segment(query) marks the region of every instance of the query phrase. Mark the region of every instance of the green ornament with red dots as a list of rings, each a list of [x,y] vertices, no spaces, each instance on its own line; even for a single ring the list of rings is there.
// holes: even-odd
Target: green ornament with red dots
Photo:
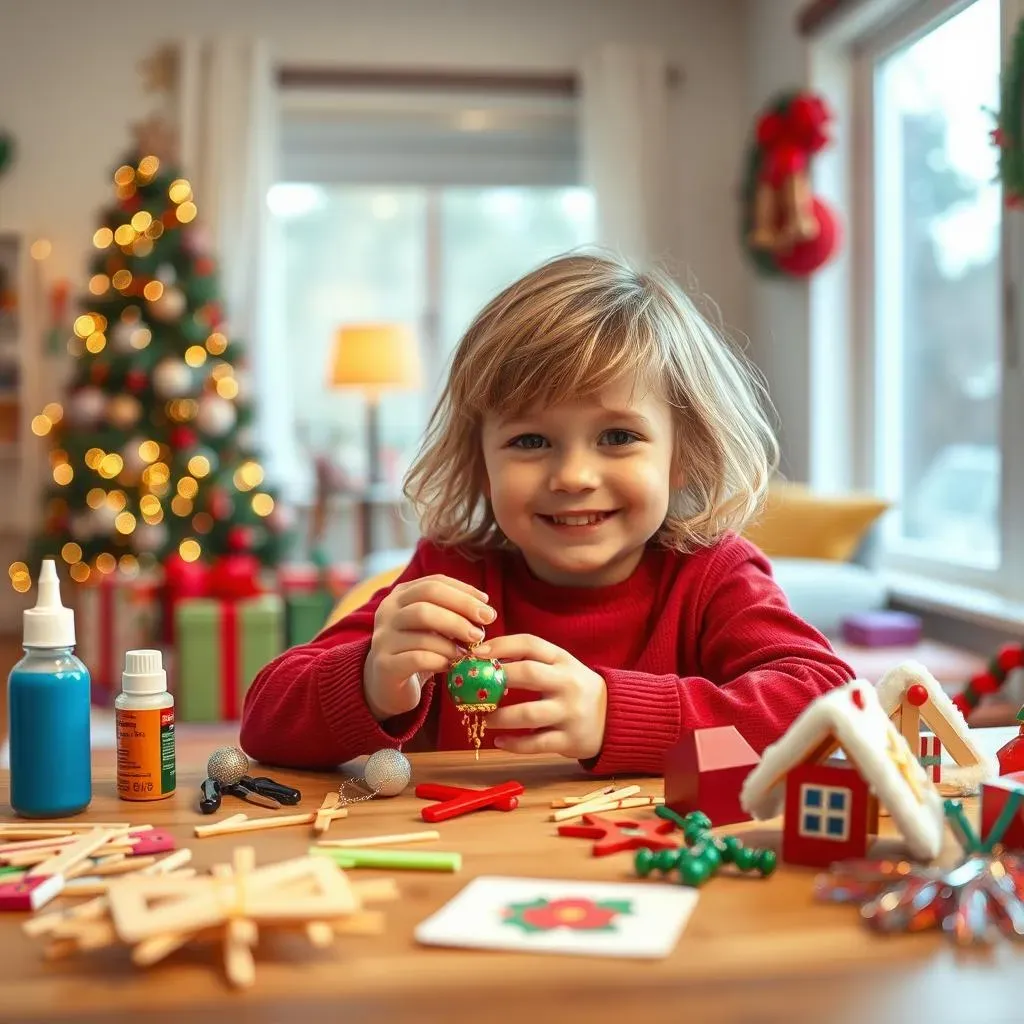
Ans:
[[[505,669],[497,659],[488,659],[475,656],[471,647],[467,655],[451,664],[446,677],[447,690],[452,700],[462,714],[462,723],[467,730],[467,734],[476,751],[478,757],[486,726],[485,715],[495,711],[508,690]]]

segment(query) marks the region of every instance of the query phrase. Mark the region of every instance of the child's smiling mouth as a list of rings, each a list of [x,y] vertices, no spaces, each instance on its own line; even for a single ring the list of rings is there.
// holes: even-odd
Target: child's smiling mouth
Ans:
[[[616,515],[618,510],[582,510],[575,512],[570,512],[553,515],[538,514],[538,518],[550,527],[561,532],[577,532],[594,530]]]

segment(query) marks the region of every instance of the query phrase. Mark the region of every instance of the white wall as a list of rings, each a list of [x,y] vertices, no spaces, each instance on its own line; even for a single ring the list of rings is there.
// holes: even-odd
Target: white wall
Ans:
[[[673,268],[716,302],[728,327],[750,334],[749,284],[736,234],[736,196],[750,108],[743,0],[432,0],[136,0],[0,0],[0,122],[17,139],[18,161],[0,181],[0,230],[15,230],[54,242],[47,274],[81,284],[98,207],[107,199],[110,173],[130,141],[129,126],[149,113],[153,100],[142,89],[136,63],[165,39],[186,36],[230,35],[268,38],[281,62],[379,67],[572,71],[589,49],[607,41],[647,43],[662,47],[685,76],[678,93],[674,175],[677,183]],[[0,585],[0,631],[13,625],[10,589]],[[797,420],[792,399],[780,406]],[[0,542],[0,556],[17,556]]]
[[[0,118],[18,140],[19,162],[0,184],[0,226],[48,236],[55,242],[54,270],[78,275],[113,164],[129,140],[128,126],[147,112],[151,100],[142,92],[135,64],[163,39],[177,36],[225,34],[268,37],[282,62],[360,66],[466,68],[571,71],[589,48],[610,40],[654,43],[667,51],[686,75],[678,97],[678,245],[674,257],[719,304],[728,322],[746,328],[746,284],[735,239],[733,189],[745,126],[743,6],[741,0],[443,0],[176,0],[172,3],[147,0],[127,6],[122,1],[0,0],[0,33],[5,45],[0,67]]]
[[[763,370],[779,417],[784,473],[792,480],[808,481],[812,469],[810,392],[811,374],[809,283],[785,278],[766,278],[747,268],[750,291],[751,353]],[[748,118],[752,121],[760,109],[779,92],[807,85],[808,48],[795,29],[797,11],[806,5],[806,0],[746,0],[745,8],[749,75],[747,83]]]

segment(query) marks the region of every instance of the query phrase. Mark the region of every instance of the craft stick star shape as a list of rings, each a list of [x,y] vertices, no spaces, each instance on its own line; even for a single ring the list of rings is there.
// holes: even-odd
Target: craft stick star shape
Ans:
[[[667,835],[675,830],[675,825],[672,821],[659,819],[641,821],[629,820],[616,820],[589,814],[583,816],[582,823],[560,824],[558,831],[559,836],[594,839],[593,856],[603,856],[643,848],[654,850],[677,849],[680,845],[677,838]]]

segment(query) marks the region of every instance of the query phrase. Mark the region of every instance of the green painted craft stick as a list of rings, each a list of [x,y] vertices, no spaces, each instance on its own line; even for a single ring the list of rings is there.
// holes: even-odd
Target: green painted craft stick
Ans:
[[[336,848],[314,846],[309,848],[309,854],[329,857],[341,868],[374,868],[386,870],[415,870],[455,872],[461,869],[461,854],[454,852],[416,850]]]
[[[21,876],[27,872],[27,868],[19,866],[2,866],[0,869],[0,879],[14,875]]]

